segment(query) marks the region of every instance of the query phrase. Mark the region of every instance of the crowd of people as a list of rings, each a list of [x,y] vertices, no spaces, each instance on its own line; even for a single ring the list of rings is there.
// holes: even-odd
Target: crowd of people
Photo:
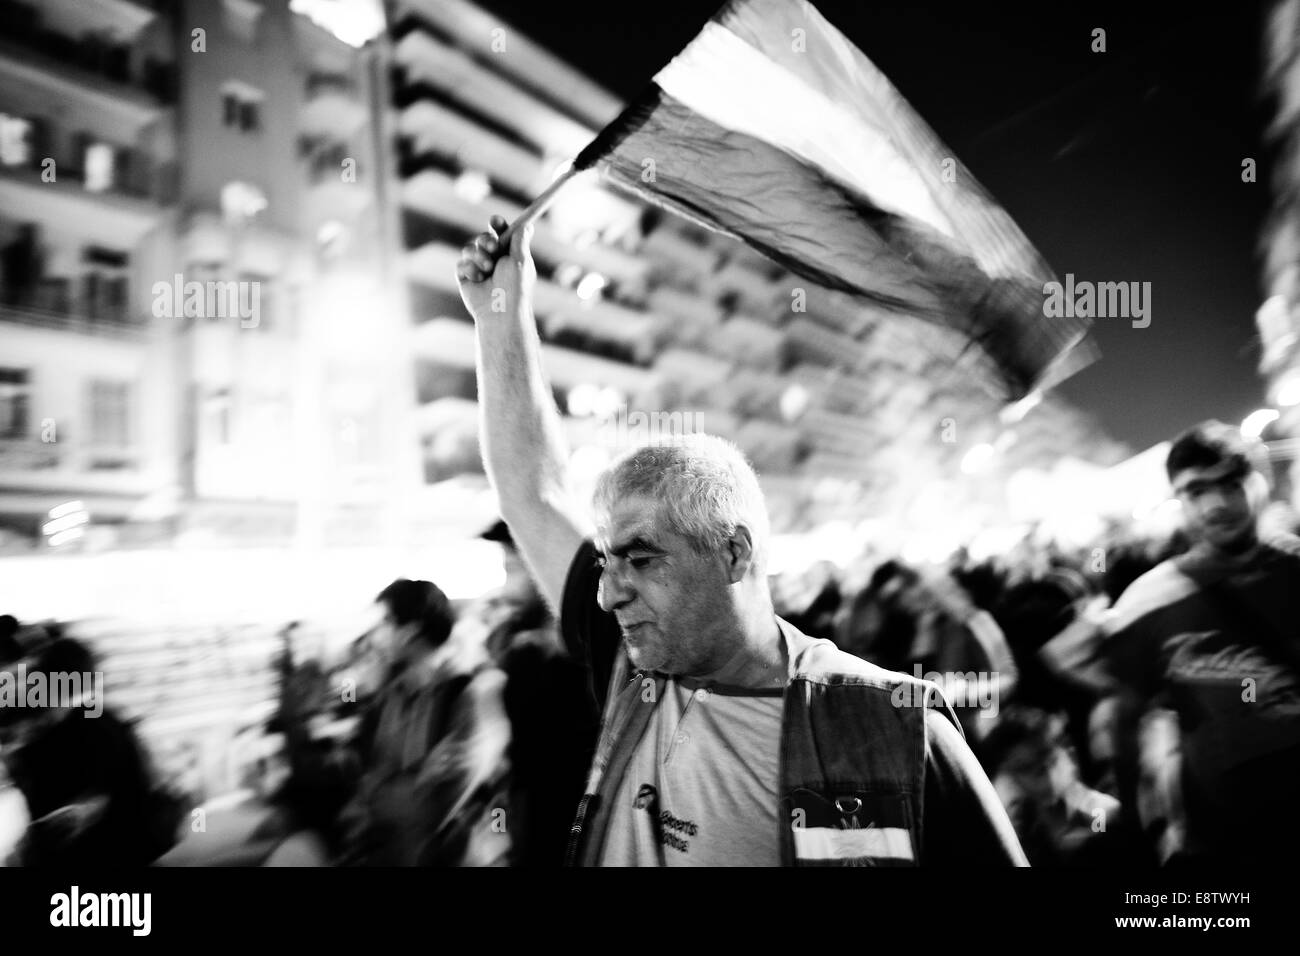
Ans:
[[[266,819],[278,857],[302,863],[349,866],[532,865],[562,858],[572,811],[580,797],[597,725],[584,673],[560,646],[553,619],[533,587],[503,521],[483,535],[502,546],[507,578],[503,587],[458,610],[434,582],[398,578],[376,595],[376,624],[330,660],[294,655],[296,622],[282,630],[283,650],[278,659],[280,703],[263,731],[283,741],[286,768],[265,795],[277,812]],[[92,719],[81,719],[84,699],[0,708],[0,780],[22,794],[30,821],[9,862],[18,865],[121,865],[153,862],[184,838],[192,804],[159,773],[137,728],[117,714],[110,699]],[[92,674],[99,667],[86,643],[65,635],[57,623],[23,627],[6,615],[0,643],[0,670],[30,683],[33,675]],[[347,726],[345,734],[317,732],[322,723]]]
[[[1190,526],[1161,539],[1139,539],[1118,525],[1102,540],[1072,551],[1026,544],[978,563],[959,550],[945,566],[913,567],[893,558],[843,570],[827,563],[771,580],[775,611],[802,632],[880,667],[935,682],[944,693],[1032,865],[1138,867],[1213,859],[1251,859],[1295,836],[1289,813],[1300,749],[1300,656],[1292,614],[1300,549],[1285,531],[1255,537],[1264,497],[1246,490],[1238,514],[1215,483],[1254,484],[1257,474],[1240,439],[1214,428],[1190,432],[1171,456],[1171,477],[1194,476],[1190,494],[1217,496],[1201,522],[1194,500],[1185,502]],[[289,772],[273,794],[285,843],[307,847],[295,860],[334,865],[560,865],[583,792],[599,725],[591,677],[570,652],[502,521],[484,535],[502,545],[506,585],[458,611],[432,581],[395,580],[377,594],[378,625],[355,640],[342,661],[295,660],[290,629],[280,661],[280,706],[265,730],[283,735]],[[51,700],[44,708],[0,707],[0,764],[26,802],[30,824],[11,863],[85,865],[151,862],[175,843],[188,804],[161,784],[138,734],[108,706],[93,720],[78,719],[80,700]],[[29,673],[91,673],[97,668],[86,646],[52,626],[22,629],[8,616],[0,618],[0,669],[24,664]],[[323,718],[353,717],[352,731],[342,738],[312,733]],[[1245,535],[1238,552],[1214,553],[1206,534]]]
[[[1300,848],[1300,632],[1300,545],[1293,513],[1269,505],[1268,464],[1236,428],[1207,421],[1173,440],[1165,468],[1183,523],[1171,536],[1146,541],[1114,527],[1106,539],[1072,552],[1029,538],[1001,557],[978,561],[960,551],[943,567],[915,567],[883,555],[843,573],[824,563],[793,578],[768,575],[772,534],[759,479],[734,444],[699,434],[626,451],[599,476],[587,521],[568,498],[562,430],[544,375],[530,299],[533,276],[526,228],[505,248],[497,220],[465,250],[456,274],[478,329],[484,461],[504,518],[484,535],[503,546],[506,586],[458,610],[434,582],[397,579],[377,593],[380,622],[355,640],[343,662],[298,660],[287,628],[279,707],[269,728],[285,740],[288,772],[270,795],[281,809],[281,859],[339,865],[1016,865],[1122,867],[1256,864]],[[15,858],[20,862],[146,863],[175,841],[176,801],[157,781],[133,730],[100,701],[104,721],[77,720],[84,699],[61,699],[44,708],[0,709],[0,755],[32,818]],[[56,631],[25,645],[11,617],[0,632],[0,670],[19,661],[38,674],[94,670],[87,649]],[[318,733],[321,722],[347,715],[354,728],[344,735]]]

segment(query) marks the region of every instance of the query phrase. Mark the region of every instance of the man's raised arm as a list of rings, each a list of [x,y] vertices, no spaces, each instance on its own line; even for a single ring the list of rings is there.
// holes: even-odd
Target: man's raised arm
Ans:
[[[487,475],[499,498],[501,512],[546,601],[558,612],[568,568],[583,538],[583,523],[570,499],[567,478],[567,450],[560,417],[541,367],[541,348],[531,304],[536,271],[529,249],[531,225],[512,234],[509,255],[504,255],[497,237],[507,228],[504,218],[493,216],[488,230],[464,247],[456,272],[462,298],[476,324],[478,392],[481,446]]]

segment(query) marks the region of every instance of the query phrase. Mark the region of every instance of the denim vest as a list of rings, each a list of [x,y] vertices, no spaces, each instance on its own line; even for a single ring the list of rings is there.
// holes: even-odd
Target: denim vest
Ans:
[[[778,616],[790,663],[784,696],[779,765],[778,838],[783,866],[909,866],[918,864],[921,850],[926,753],[925,713],[934,705],[960,730],[956,716],[935,684],[883,669],[840,651],[831,641],[811,639]],[[587,786],[571,834],[568,865],[594,865],[600,857],[612,799],[665,691],[665,678],[631,670],[627,654],[620,652],[610,679],[599,738]]]

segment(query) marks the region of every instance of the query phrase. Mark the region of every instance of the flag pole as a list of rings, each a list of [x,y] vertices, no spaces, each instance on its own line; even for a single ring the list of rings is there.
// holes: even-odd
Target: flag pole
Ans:
[[[562,187],[580,171],[575,166],[571,165],[558,177],[515,219],[499,237],[498,247],[503,253],[508,253],[511,240],[517,229],[537,218],[544,213],[554,200]]]

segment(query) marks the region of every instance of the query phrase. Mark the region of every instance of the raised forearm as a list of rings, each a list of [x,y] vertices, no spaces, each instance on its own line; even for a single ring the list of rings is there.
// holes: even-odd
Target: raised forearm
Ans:
[[[488,477],[500,498],[503,511],[510,511],[564,492],[567,452],[562,423],[541,365],[541,346],[531,308],[526,305],[507,315],[493,315],[477,323],[477,366],[482,452]],[[503,515],[509,524],[512,515]]]

